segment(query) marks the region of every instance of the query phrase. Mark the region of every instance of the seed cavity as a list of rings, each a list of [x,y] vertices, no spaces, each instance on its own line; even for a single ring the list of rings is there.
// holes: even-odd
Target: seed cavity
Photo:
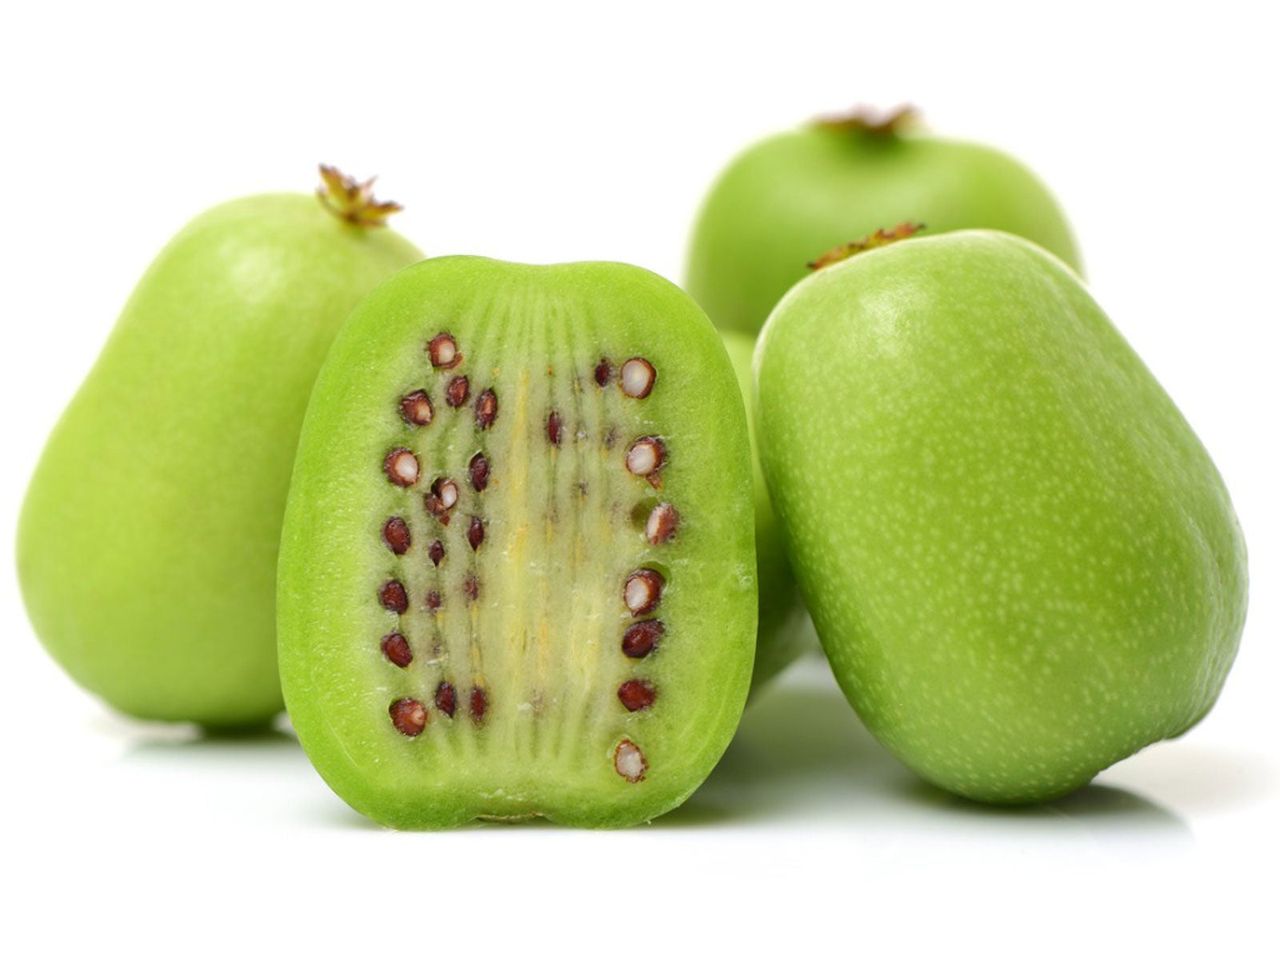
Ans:
[[[438,477],[431,486],[431,492],[424,496],[424,506],[428,512],[439,519],[441,523],[447,525],[450,519],[449,512],[457,503],[459,494],[457,484],[452,480],[446,477]]]
[[[392,579],[383,584],[378,593],[379,602],[384,608],[399,614],[406,612],[408,608],[408,596],[404,586],[400,581]]]
[[[645,523],[645,535],[648,542],[654,545],[659,545],[668,541],[675,534],[679,521],[679,515],[675,507],[671,503],[663,502],[654,506]]]
[[[659,605],[665,581],[661,574],[652,569],[642,568],[631,573],[625,581],[623,593],[624,601],[632,616],[639,616],[651,612]]]
[[[656,689],[648,680],[631,679],[622,683],[617,690],[617,695],[620,701],[629,712],[634,712],[647,709],[653,704],[656,698]]]
[[[402,555],[407,552],[411,544],[411,536],[409,527],[406,521],[400,517],[391,517],[384,524],[382,531],[383,540],[391,551],[397,555]]]
[[[477,452],[471,459],[468,466],[470,482],[474,490],[478,492],[482,491],[487,487],[490,473],[490,463],[482,452]]]
[[[390,705],[389,712],[393,725],[402,734],[408,737],[416,737],[422,733],[428,721],[428,715],[425,706],[419,701],[409,698],[403,698],[395,701]]]
[[[469,379],[465,376],[454,376],[448,383],[446,390],[446,401],[452,408],[459,408],[465,404],[469,396]]]
[[[622,652],[631,659],[642,659],[648,656],[654,649],[665,632],[665,626],[661,620],[652,619],[635,623],[629,626],[624,633],[622,641]]]
[[[491,388],[487,388],[478,396],[475,406],[475,419],[477,427],[481,430],[486,430],[493,424],[496,419],[498,408],[498,401],[495,393]]]
[[[419,477],[419,464],[415,455],[406,448],[399,447],[389,451],[384,460],[384,471],[391,482],[402,487],[408,487],[416,483]]]
[[[438,686],[435,693],[434,702],[438,709],[449,717],[453,717],[456,707],[456,694],[453,685],[447,681],[442,681]]]
[[[427,393],[423,390],[416,390],[402,397],[400,404],[401,416],[407,423],[417,425],[426,425],[431,423],[434,411]]]
[[[384,636],[381,642],[381,649],[386,658],[398,667],[406,669],[412,661],[413,657],[411,648],[406,638],[397,631]]]
[[[442,332],[431,339],[428,344],[427,350],[432,367],[447,369],[451,369],[457,366],[462,360],[462,355],[458,352],[456,340],[448,332]]]
[[[547,443],[558,449],[568,442],[572,450],[597,449],[602,445],[611,452],[604,457],[616,466],[616,451],[625,448],[626,471],[657,487],[669,456],[662,438],[634,435],[624,425],[605,422],[588,437],[579,425],[576,445],[572,425],[551,405],[543,406]],[[466,479],[437,476],[426,494],[422,493],[430,473],[446,465],[422,461],[408,447],[397,447],[386,454],[383,467],[389,481],[403,488],[417,485],[427,512],[447,525],[460,499],[460,486],[467,481],[477,494],[488,489],[492,466],[485,452],[477,450],[468,462]],[[621,593],[629,617],[640,618],[625,625],[621,638],[621,652],[633,661],[647,658],[665,639],[665,623],[653,615],[661,605],[666,585],[664,565],[639,566],[626,573]],[[454,409],[473,408],[476,430],[487,431],[495,424],[500,404],[493,386],[472,394],[467,375],[445,374],[420,389],[411,389],[398,399],[400,416],[410,426],[428,426],[436,416],[432,398]],[[478,682],[467,692],[465,676],[459,689],[436,673],[439,685],[412,691],[425,700],[403,697],[390,703],[389,716],[397,731],[410,739],[421,735],[430,722],[428,703],[450,719],[462,708],[479,727],[487,722],[488,692]],[[617,383],[622,393],[637,400],[649,397],[656,383],[656,369],[645,357],[632,357],[620,365],[602,356],[591,371],[595,384],[602,389]],[[642,524],[648,544],[663,544],[675,535],[680,519],[674,504],[656,501],[664,495],[659,491],[641,496],[635,507],[610,501],[615,515],[632,509],[632,532]],[[422,517],[409,507],[405,516],[386,516],[380,532],[387,547],[396,557],[408,553],[415,539],[408,518],[418,525],[417,536],[423,536]],[[647,711],[655,705],[658,689],[648,678],[615,679],[617,700],[628,713]],[[645,779],[648,763],[640,746],[625,737],[616,742],[612,758],[616,773],[632,784]],[[460,512],[460,527],[465,523],[467,542],[474,553],[485,543],[490,509],[471,499]],[[464,361],[456,339],[445,331],[429,340],[427,350],[432,367],[451,372]],[[383,635],[379,648],[387,661],[402,670],[414,663],[414,650],[405,634],[397,630]],[[380,606],[401,616],[411,607],[404,581],[389,578],[378,590]],[[458,605],[456,578],[425,592],[426,610],[440,612],[447,594],[452,608]],[[455,558],[465,572],[461,587],[468,603],[477,603],[480,586],[476,562]],[[434,670],[436,663],[450,664],[441,637],[421,639],[418,651]],[[447,554],[441,529],[440,538],[423,541],[430,562],[438,568]],[[564,480],[586,497],[586,480],[572,476]],[[434,619],[431,629],[438,632],[460,609]],[[584,368],[572,374],[575,394],[584,389]],[[492,443],[471,433],[472,442],[479,446]],[[502,535],[489,551],[504,547]],[[525,412],[515,409],[511,415],[521,420]],[[474,626],[477,607],[471,607],[470,619]],[[678,643],[667,655],[680,654]]]
[[[635,440],[628,449],[625,460],[627,470],[634,475],[648,478],[653,485],[657,486],[659,474],[666,461],[666,453],[664,444],[657,437],[647,436]]]
[[[628,781],[634,783],[642,780],[647,769],[647,763],[639,747],[632,741],[628,739],[622,739],[614,750],[614,765],[616,772]]]
[[[638,399],[643,399],[649,395],[656,380],[656,370],[646,359],[639,357],[633,357],[624,363],[620,372],[621,389],[625,395]]]

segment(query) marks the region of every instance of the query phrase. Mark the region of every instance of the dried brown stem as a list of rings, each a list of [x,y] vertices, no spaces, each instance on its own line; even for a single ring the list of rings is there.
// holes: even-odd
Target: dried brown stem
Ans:
[[[859,253],[888,245],[897,241],[909,238],[924,229],[925,225],[921,223],[904,222],[888,229],[881,228],[861,239],[842,244],[825,252],[807,264],[808,269],[816,271],[847,259]]]
[[[321,183],[316,192],[323,205],[336,216],[347,222],[360,227],[383,227],[390,216],[404,208],[396,202],[378,201],[373,195],[374,177],[364,181],[358,181],[332,166],[321,164],[319,168]]]
[[[837,131],[854,132],[886,138],[898,135],[920,123],[920,111],[910,104],[904,104],[884,111],[865,105],[859,105],[843,113],[818,116],[812,123],[819,128]]]

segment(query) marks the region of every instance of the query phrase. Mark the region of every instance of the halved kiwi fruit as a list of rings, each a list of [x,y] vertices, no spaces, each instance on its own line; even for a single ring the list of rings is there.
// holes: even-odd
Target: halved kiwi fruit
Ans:
[[[401,827],[440,827],[480,818],[544,817],[567,824],[620,826],[650,819],[678,805],[700,784],[725,749],[741,714],[751,676],[756,620],[756,579],[750,458],[743,405],[725,349],[702,311],[672,284],[633,266],[600,263],[530,266],[457,256],[422,262],[386,282],[358,307],[338,337],[317,382],[304,425],[286,517],[279,571],[280,664],[289,713],[309,758],[340,797],[378,822]]]

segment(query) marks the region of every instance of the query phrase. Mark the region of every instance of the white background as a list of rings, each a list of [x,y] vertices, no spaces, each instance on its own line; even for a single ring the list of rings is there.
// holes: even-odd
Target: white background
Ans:
[[[11,545],[21,493],[47,432],[93,360],[134,282],[165,239],[202,208],[245,192],[310,189],[317,160],[380,176],[383,192],[408,206],[396,225],[429,253],[479,253],[520,260],[624,259],[678,279],[686,233],[702,191],[731,154],[753,138],[855,102],[919,104],[936,131],[999,144],[1032,165],[1054,188],[1076,227],[1094,292],[1197,428],[1230,486],[1251,548],[1252,604],[1241,653],[1217,710],[1191,734],[1117,765],[1082,794],[1041,809],[990,812],[925,790],[865,735],[815,660],[752,710],[723,764],[684,809],[646,828],[609,833],[489,826],[443,834],[396,834],[368,826],[325,789],[288,735],[222,743],[121,720],[74,687],[44,654],[25,620],[5,545],[0,580],[0,783],[0,954],[59,957],[74,947],[106,956],[499,956],[946,955],[1276,956],[1280,796],[1278,681],[1277,271],[1276,29],[1267,4],[903,3],[578,4],[237,4],[214,4],[19,4],[0,23],[0,268],[2,272],[0,542]]]

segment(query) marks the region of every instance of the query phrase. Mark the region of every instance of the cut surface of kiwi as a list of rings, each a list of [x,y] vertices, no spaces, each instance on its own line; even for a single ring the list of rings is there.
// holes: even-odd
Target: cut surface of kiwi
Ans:
[[[749,450],[742,401],[723,346],[702,311],[673,285],[639,268],[600,262],[537,267],[455,256],[419,263],[386,282],[358,307],[338,337],[312,394],[295,465],[278,569],[280,662],[286,702],[299,739],[322,776],[346,802],[379,822],[400,827],[442,827],[478,818],[518,819],[539,815],[565,824],[619,826],[651,819],[679,804],[702,782],[724,750],[740,717],[750,680],[756,623],[756,583]]]

